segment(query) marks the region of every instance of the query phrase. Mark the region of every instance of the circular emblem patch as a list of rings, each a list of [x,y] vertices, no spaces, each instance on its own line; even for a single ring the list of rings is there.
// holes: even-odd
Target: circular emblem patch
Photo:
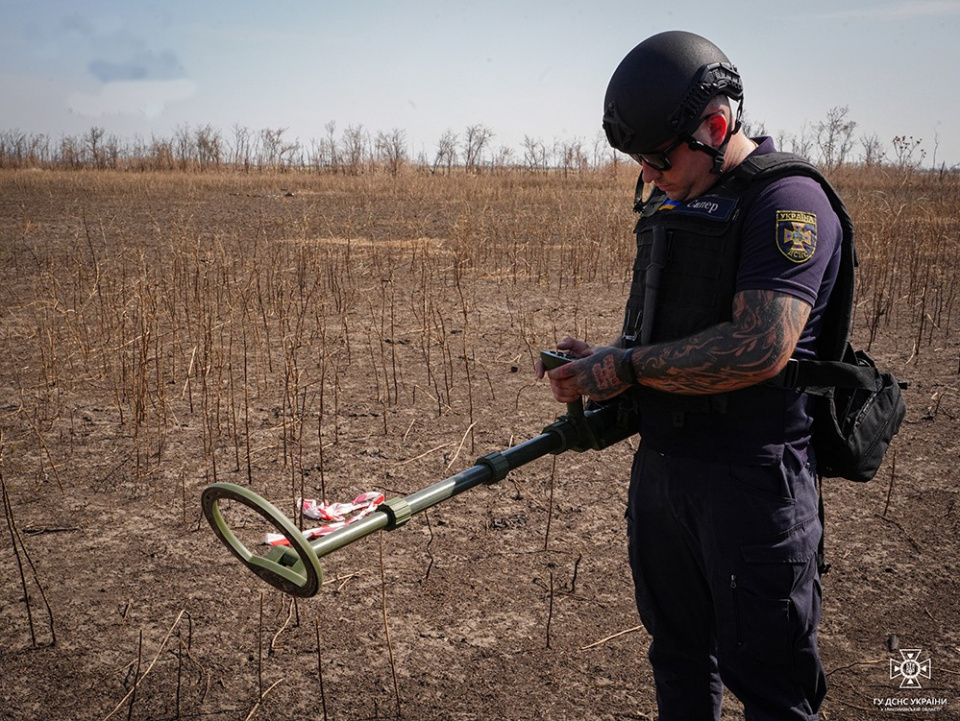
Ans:
[[[816,248],[817,232],[817,220],[815,214],[798,211],[776,211],[776,237],[777,245],[781,253],[791,261],[799,264],[808,261],[814,254]]]

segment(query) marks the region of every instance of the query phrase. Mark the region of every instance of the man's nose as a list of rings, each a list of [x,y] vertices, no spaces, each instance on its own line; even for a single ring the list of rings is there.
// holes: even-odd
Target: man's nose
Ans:
[[[641,176],[643,182],[653,182],[662,175],[662,172],[646,162],[641,161]]]

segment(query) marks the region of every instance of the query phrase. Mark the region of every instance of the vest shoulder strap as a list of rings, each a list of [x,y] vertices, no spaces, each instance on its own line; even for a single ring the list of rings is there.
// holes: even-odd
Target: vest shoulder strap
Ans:
[[[857,260],[853,222],[846,207],[836,191],[818,169],[806,159],[796,154],[784,152],[750,155],[734,172],[736,182],[753,185],[757,180],[770,181],[789,175],[800,175],[814,179],[820,184],[840,222],[842,234],[840,268],[823,319],[817,355],[821,361],[839,361],[844,359],[852,325]]]

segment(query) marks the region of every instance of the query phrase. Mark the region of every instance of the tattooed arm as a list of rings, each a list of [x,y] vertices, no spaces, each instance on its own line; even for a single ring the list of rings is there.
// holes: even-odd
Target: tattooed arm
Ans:
[[[786,364],[793,352],[808,319],[811,307],[808,302],[786,294],[772,291],[750,290],[735,295],[732,321],[710,328],[684,339],[637,349],[632,359],[640,383],[668,392],[687,394],[708,394],[735,390],[759,383],[776,375]]]
[[[610,347],[597,347],[589,356],[551,371],[550,376],[555,398],[568,403],[582,394],[600,401],[612,397],[629,388],[635,376],[637,383],[667,392],[697,395],[737,390],[766,380],[776,375],[787,363],[805,326],[811,307],[807,302],[783,293],[761,290],[747,290],[735,295],[731,321],[714,326],[686,338],[635,349],[630,358],[624,350]]]

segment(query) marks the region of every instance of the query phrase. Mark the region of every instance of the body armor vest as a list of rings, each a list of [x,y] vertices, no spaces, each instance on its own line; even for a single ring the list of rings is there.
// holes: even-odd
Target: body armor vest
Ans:
[[[623,325],[624,347],[679,339],[731,319],[739,263],[741,228],[751,203],[766,185],[782,177],[801,175],[817,179],[842,223],[844,249],[838,282],[828,304],[817,348],[820,359],[839,359],[849,331],[853,285],[840,282],[848,266],[851,279],[853,265],[852,224],[840,198],[819,171],[800,156],[777,152],[752,156],[723,178],[706,194],[683,204],[674,203],[658,190],[634,207],[641,214],[636,226],[637,251]],[[783,391],[760,385],[737,391],[707,396],[688,396],[641,388],[638,400],[642,406],[673,412],[675,425],[682,425],[683,412],[725,412],[738,395]]]

